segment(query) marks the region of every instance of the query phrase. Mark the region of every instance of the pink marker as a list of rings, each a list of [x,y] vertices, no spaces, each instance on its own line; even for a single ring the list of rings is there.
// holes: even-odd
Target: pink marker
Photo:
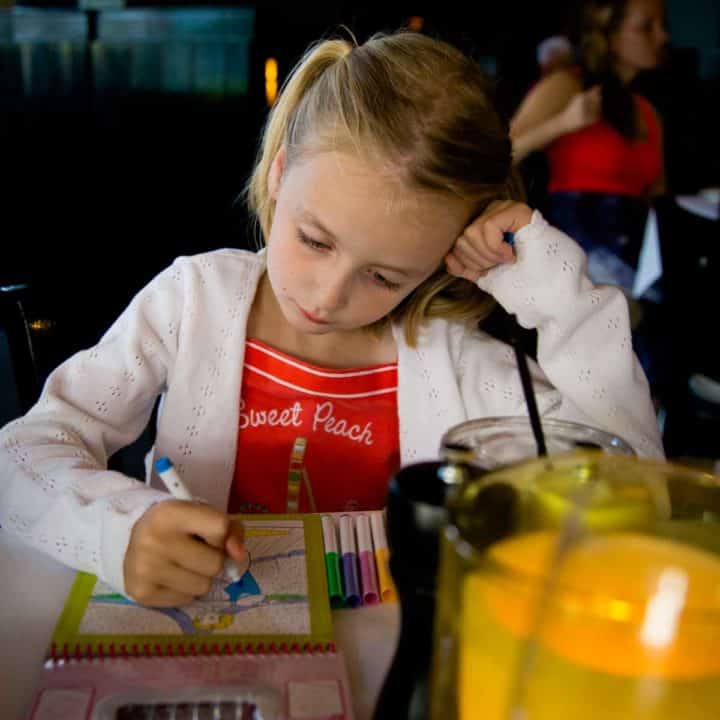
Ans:
[[[372,545],[370,525],[369,518],[365,515],[357,515],[355,518],[358,543],[358,553],[363,604],[368,605],[372,605],[379,602],[379,596],[375,560]]]

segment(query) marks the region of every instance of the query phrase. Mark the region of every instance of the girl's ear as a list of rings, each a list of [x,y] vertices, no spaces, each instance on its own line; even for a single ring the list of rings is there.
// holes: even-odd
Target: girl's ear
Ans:
[[[286,159],[286,150],[284,144],[277,153],[271,164],[268,176],[268,191],[271,198],[276,201],[285,167]]]

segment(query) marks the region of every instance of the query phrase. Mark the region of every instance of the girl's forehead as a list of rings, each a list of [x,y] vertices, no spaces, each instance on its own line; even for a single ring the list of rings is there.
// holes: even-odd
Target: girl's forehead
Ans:
[[[387,163],[374,162],[342,152],[323,152],[305,158],[288,169],[289,190],[294,194],[293,203],[300,211],[309,211],[316,215],[334,215],[344,212],[359,214],[367,218],[423,226],[463,225],[467,223],[472,209],[470,202],[449,193],[418,188],[410,184],[403,176],[402,170]]]

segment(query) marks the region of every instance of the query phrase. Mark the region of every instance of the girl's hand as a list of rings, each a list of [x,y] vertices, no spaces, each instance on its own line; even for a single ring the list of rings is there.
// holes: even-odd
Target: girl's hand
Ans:
[[[154,505],[142,515],[133,528],[124,561],[124,575],[126,591],[137,603],[148,606],[179,606],[189,604],[194,598],[207,594],[210,590],[212,579],[222,571],[226,553],[236,562],[243,562],[246,555],[243,543],[244,535],[242,524],[231,519],[228,515],[203,504],[178,500],[167,500]]]
[[[565,133],[573,132],[581,129],[599,120],[601,115],[602,105],[602,100],[601,89],[599,85],[595,85],[589,89],[578,93],[571,98],[565,108],[561,113],[561,117],[562,127]]]
[[[512,246],[504,241],[504,233],[515,233],[530,222],[533,211],[525,204],[513,201],[495,201],[489,205],[485,212],[468,225],[445,258],[447,270],[451,274],[468,280],[474,283],[492,268],[501,264],[510,264],[515,262],[515,256]]]

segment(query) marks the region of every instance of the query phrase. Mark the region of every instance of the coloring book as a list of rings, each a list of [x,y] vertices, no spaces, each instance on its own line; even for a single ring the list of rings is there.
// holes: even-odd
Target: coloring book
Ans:
[[[209,593],[184,607],[154,608],[138,605],[89,574],[78,573],[52,637],[43,678],[30,719],[126,720],[155,717],[184,717],[182,708],[194,716],[236,717],[242,720],[309,718],[336,720],[352,718],[347,679],[342,655],[333,644],[321,522],[319,514],[243,516],[247,561],[237,582],[221,573],[214,581]]]

